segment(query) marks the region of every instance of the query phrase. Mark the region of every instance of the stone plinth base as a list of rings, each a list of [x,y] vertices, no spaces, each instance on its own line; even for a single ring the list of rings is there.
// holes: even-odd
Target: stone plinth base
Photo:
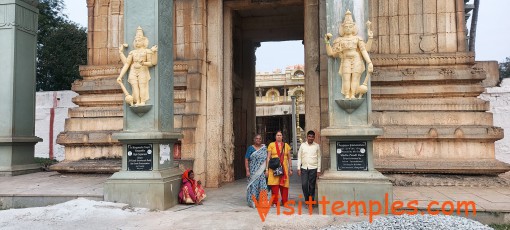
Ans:
[[[37,172],[41,171],[41,167],[35,163],[34,158],[34,148],[36,143],[43,140],[35,136],[33,137],[10,137],[4,138],[0,137],[0,176],[13,176]]]
[[[392,185],[387,177],[376,171],[334,171],[328,170],[318,179],[318,201],[322,201],[324,196],[330,203],[325,205],[327,215],[328,214],[335,214],[332,210],[334,202],[341,201],[343,202],[343,206],[339,207],[334,211],[339,212],[344,211],[347,215],[349,211],[349,202],[355,201],[359,202],[363,201],[366,207],[367,213],[370,211],[370,201],[377,201],[381,204],[380,213],[384,213],[384,207],[391,207],[393,200],[393,194]],[[351,206],[352,215],[355,215],[356,207]],[[358,204],[358,208],[362,214],[362,207]],[[323,210],[322,204],[319,204],[319,210]],[[375,212],[377,208],[374,204],[372,210]]]
[[[385,173],[412,173],[443,174],[455,174],[478,175],[496,175],[510,171],[510,165],[495,159],[398,159],[394,158],[378,159],[374,159],[375,167],[378,171]]]
[[[59,172],[60,173],[113,173],[121,171],[122,161],[119,157],[118,159],[84,159],[76,161],[63,161],[56,164],[50,166],[50,170]]]
[[[29,164],[25,165],[16,165],[8,167],[0,167],[0,177],[5,176],[14,176],[32,173],[39,172],[41,171],[41,167],[37,164]]]
[[[165,210],[176,205],[178,202],[178,194],[180,189],[181,179],[181,172],[177,167],[158,171],[121,171],[114,174],[105,182],[104,189],[104,201],[125,203],[135,207],[140,207],[161,210]]]

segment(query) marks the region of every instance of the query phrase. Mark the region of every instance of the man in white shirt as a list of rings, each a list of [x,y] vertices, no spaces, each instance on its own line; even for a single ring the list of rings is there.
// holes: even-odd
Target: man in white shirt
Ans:
[[[297,164],[298,168],[298,174],[301,178],[303,194],[306,201],[308,201],[310,196],[312,200],[315,200],[315,191],[316,181],[317,177],[321,175],[321,152],[319,144],[314,142],[315,136],[315,132],[311,130],[307,132],[307,142],[301,144],[298,153],[298,160]]]

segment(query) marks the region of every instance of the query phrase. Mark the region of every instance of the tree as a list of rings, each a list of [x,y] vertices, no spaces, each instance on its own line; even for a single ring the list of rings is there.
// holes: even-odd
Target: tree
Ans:
[[[67,90],[71,88],[71,84],[77,79],[81,78],[79,74],[79,65],[86,64],[87,54],[87,36],[86,29],[68,20],[66,15],[62,13],[64,6],[63,0],[40,0],[39,7],[38,36],[37,47],[37,60],[36,81],[37,91]]]
[[[499,63],[499,69],[500,77],[501,79],[506,78],[510,78],[510,57],[507,57],[506,60],[506,62],[503,62]]]

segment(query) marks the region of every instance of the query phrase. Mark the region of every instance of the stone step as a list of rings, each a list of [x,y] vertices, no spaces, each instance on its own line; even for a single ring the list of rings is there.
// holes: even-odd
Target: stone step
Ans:
[[[117,130],[123,130],[123,119],[116,117],[96,117],[94,118],[76,118],[66,119],[65,126],[65,132],[80,131],[94,131]]]
[[[121,86],[116,82],[117,76],[108,76],[108,77],[92,79],[86,78],[82,80],[78,80],[73,83],[72,88],[73,91],[81,95],[88,94],[109,94],[122,93]]]
[[[80,95],[72,99],[73,103],[74,103],[81,107],[107,107],[122,106],[124,103],[124,95],[120,93],[116,93],[114,94],[96,94],[84,95]]]
[[[122,155],[122,145],[118,144],[106,146],[107,145],[90,145],[86,146],[80,145],[73,146],[75,145],[67,146],[65,147],[66,161],[74,161],[86,159],[105,159],[120,158]]]
[[[60,173],[114,173],[120,171],[122,166],[122,162],[120,158],[116,159],[84,159],[76,161],[70,161],[66,160],[50,166],[50,170],[59,172]]]
[[[113,107],[78,107],[69,109],[69,117],[72,118],[88,118],[109,117],[118,117],[122,118],[123,116],[123,111],[122,106],[117,106]]]
[[[483,100],[478,98],[455,97],[457,98],[430,98],[426,99],[422,98],[406,98],[402,99],[394,98],[373,98],[372,103],[372,110],[375,111],[441,111],[473,111],[484,112],[490,110],[490,106],[489,102]]]
[[[482,112],[463,112],[449,111],[445,112],[427,111],[391,111],[387,112],[372,112],[372,118],[374,125],[383,127],[388,125],[399,126],[417,126],[425,124],[433,127],[436,126],[492,126],[493,122],[492,113]]]
[[[57,143],[61,145],[68,146],[78,145],[80,146],[95,145],[93,146],[102,145],[120,145],[119,141],[112,138],[112,134],[116,132],[120,132],[122,130],[109,130],[107,131],[92,131],[74,132],[68,131],[60,133],[57,138]]]
[[[477,160],[470,159],[466,160],[458,159],[402,159],[386,157],[384,158],[374,158],[374,165],[377,170],[384,173],[425,173],[454,174],[481,175],[496,175],[510,171],[510,165],[493,159],[475,159]]]

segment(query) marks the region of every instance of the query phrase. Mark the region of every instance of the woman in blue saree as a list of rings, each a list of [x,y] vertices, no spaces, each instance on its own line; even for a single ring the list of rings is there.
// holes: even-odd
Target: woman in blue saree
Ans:
[[[246,175],[248,179],[247,192],[247,202],[250,207],[255,208],[254,201],[253,203],[252,196],[254,196],[258,201],[260,192],[264,190],[267,192],[267,184],[265,174],[267,154],[267,150],[266,146],[262,144],[262,140],[261,135],[257,134],[254,138],[254,144],[248,148],[245,157],[245,163]]]

